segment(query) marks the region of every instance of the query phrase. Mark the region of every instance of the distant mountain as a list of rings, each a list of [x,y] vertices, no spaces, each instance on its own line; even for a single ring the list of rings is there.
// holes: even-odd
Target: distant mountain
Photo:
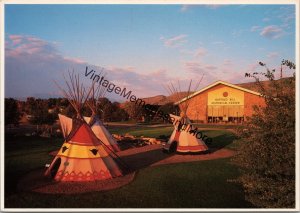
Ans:
[[[156,96],[143,98],[143,100],[147,103],[145,104],[159,105],[163,105],[167,103],[172,102],[174,103],[180,100],[185,97],[186,97],[187,93],[188,92],[180,92],[178,95],[174,94],[169,96],[159,95]],[[244,83],[234,84],[237,86],[243,87],[243,88],[251,90],[256,92],[260,92],[258,84],[255,82],[246,82],[248,83]],[[262,85],[263,85],[267,88],[269,87],[270,83],[270,81],[261,81]],[[282,79],[280,79],[276,81],[280,81]],[[192,95],[195,92],[191,92]]]
[[[180,100],[185,97],[186,97],[187,92],[179,92],[178,94],[174,94],[169,96],[161,95],[159,95],[151,97],[142,98],[145,102],[146,104],[157,105],[163,105],[171,102],[174,103]],[[191,92],[190,94],[194,93],[195,92]],[[125,102],[121,104],[122,106]]]
[[[237,86],[243,87],[243,88],[251,90],[256,92],[260,92],[259,85],[255,82],[250,82],[246,83],[234,84]],[[261,84],[266,88],[268,88],[270,86],[271,82],[272,81],[266,80],[268,81],[260,81]],[[286,77],[288,78],[284,78],[276,80],[277,81],[281,81],[285,79],[289,79],[291,77]]]

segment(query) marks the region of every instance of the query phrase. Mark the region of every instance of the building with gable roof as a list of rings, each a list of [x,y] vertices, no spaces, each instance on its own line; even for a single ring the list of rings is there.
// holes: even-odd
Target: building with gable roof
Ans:
[[[241,123],[253,115],[254,111],[253,106],[256,105],[260,107],[265,107],[265,101],[263,96],[259,93],[239,86],[222,81],[216,81],[215,83],[211,84],[204,88],[192,94],[188,98],[187,96],[174,104],[178,105],[182,104],[190,98],[187,115],[191,120],[195,122],[208,123]]]

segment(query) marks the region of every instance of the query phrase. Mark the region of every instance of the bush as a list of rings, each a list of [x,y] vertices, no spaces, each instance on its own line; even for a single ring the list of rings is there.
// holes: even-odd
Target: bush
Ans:
[[[241,183],[244,187],[246,195],[246,199],[258,207],[273,208],[295,208],[295,76],[278,80],[274,80],[274,76],[275,70],[269,70],[266,65],[260,62],[260,65],[266,68],[267,73],[260,73],[246,74],[246,76],[254,77],[261,91],[265,98],[266,108],[255,108],[255,113],[246,124],[246,128],[239,131],[240,141],[241,145],[236,156],[233,158],[233,162],[240,167],[242,174],[237,181]],[[267,77],[270,83],[267,87],[262,84],[258,78],[262,75]],[[287,66],[291,69],[295,69],[295,65],[291,62],[283,60],[282,65]]]
[[[5,98],[5,125],[11,124],[16,125],[18,125],[21,117],[21,113],[18,107],[18,101],[12,98]]]

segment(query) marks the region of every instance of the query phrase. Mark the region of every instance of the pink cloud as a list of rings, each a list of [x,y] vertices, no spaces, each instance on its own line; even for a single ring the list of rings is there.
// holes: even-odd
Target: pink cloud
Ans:
[[[259,67],[259,63],[258,62],[254,62],[249,64],[248,65],[246,69],[247,72],[252,72],[257,71],[255,70]]]
[[[224,6],[225,5],[215,4],[193,4],[195,5],[191,4],[185,4],[184,6],[183,4],[180,10],[181,12],[185,12],[192,8],[197,8],[204,7],[210,9],[217,9]]]
[[[62,56],[53,42],[49,42],[32,36],[20,35],[10,35],[6,37],[5,50],[5,95],[8,97],[25,97],[29,96],[48,97],[54,94],[58,94],[58,91],[52,80],[59,80],[63,77],[61,71],[66,71],[73,68],[80,70],[84,70],[84,63],[81,59]]]
[[[275,25],[269,25],[271,26],[267,26],[263,28],[260,34],[260,35],[270,39],[275,39],[279,38],[284,35],[282,34],[284,33],[283,29]]]
[[[177,47],[181,46],[188,41],[187,40],[186,37],[188,36],[184,34],[182,34],[180,35],[166,39],[167,38],[162,37],[159,39],[163,41],[165,46],[168,47]]]
[[[279,53],[277,52],[271,52],[266,56],[269,58],[277,58],[279,55]]]
[[[18,39],[22,39],[24,37],[20,35],[9,35],[10,40]]]
[[[253,32],[260,30],[262,28],[259,26],[252,26],[250,31]]]
[[[81,59],[77,58],[63,57],[63,59],[72,63],[79,64],[83,64],[87,63],[87,62]]]
[[[230,83],[239,83],[244,80],[249,80],[244,78],[244,73],[245,71],[238,68],[235,65],[231,60],[227,59],[225,59],[222,63],[218,65],[205,63],[204,62],[194,61],[187,61],[183,63],[184,67],[187,72],[188,73],[196,79],[203,74],[204,74],[203,84],[206,85],[210,84],[218,80],[221,80],[226,81]]]
[[[82,60],[78,58],[65,57],[61,56],[55,44],[55,42],[49,42],[36,37],[23,35],[9,35],[7,41],[6,39],[5,53],[7,57],[24,57],[26,54],[28,58],[29,57],[36,58],[51,59],[55,58],[60,61],[64,61],[64,59],[67,63],[72,62],[70,63],[80,64],[87,63]]]
[[[185,63],[184,61],[184,66],[187,71],[191,73],[196,73],[198,74],[210,72],[213,70],[217,70],[219,68],[215,66],[214,65],[202,63],[195,61],[186,61]]]
[[[107,73],[106,78],[108,80],[121,87],[125,87],[128,91],[130,90],[136,95],[141,98],[145,97],[154,96],[159,94],[163,94],[166,92],[163,85],[171,81],[175,81],[174,77],[168,75],[168,70],[164,69],[160,69],[154,70],[149,73],[137,73],[136,68],[130,67],[107,66],[103,73]],[[122,101],[126,101],[123,98]]]
[[[223,61],[223,65],[226,66],[232,66],[233,64],[231,60],[230,59],[226,59]]]
[[[23,37],[19,35],[9,35],[9,38],[13,45],[16,45],[21,43],[22,41],[22,39]]]
[[[198,48],[195,52],[195,56],[197,57],[201,56],[199,57],[206,55],[207,54],[207,50],[205,48],[202,47]]]
[[[215,70],[218,68],[216,66],[212,65],[205,65],[204,68],[208,70]]]

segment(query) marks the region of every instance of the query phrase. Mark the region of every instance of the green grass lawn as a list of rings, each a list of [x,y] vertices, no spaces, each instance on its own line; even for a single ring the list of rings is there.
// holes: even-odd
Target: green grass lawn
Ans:
[[[171,126],[169,127],[165,127],[163,128],[159,127],[155,128],[149,127],[132,127],[122,128],[116,129],[118,128],[109,127],[110,132],[114,134],[120,134],[125,135],[123,134],[128,133],[134,136],[138,136],[153,137],[157,138],[162,135],[170,136],[175,127]],[[219,149],[225,147],[231,149],[235,149],[236,147],[236,143],[231,143],[237,138],[235,134],[230,131],[223,129],[214,130],[208,129],[210,130],[201,130],[201,132],[211,138],[212,138],[213,142],[209,146],[210,148]]]
[[[89,208],[135,208],[140,207],[181,208],[246,208],[251,206],[244,198],[244,193],[240,185],[227,181],[238,176],[238,169],[230,163],[230,159],[223,159],[167,165],[163,165],[155,167],[150,167],[143,169],[138,172],[134,181],[127,185],[121,188],[105,192],[94,192],[82,194],[70,195],[51,195],[28,192],[22,192],[17,190],[16,186],[23,175],[35,169],[43,168],[45,164],[51,162],[52,157],[48,155],[49,151],[58,149],[62,143],[62,139],[48,139],[26,137],[6,138],[5,147],[5,208],[35,208],[39,207],[50,208],[78,207]],[[213,139],[213,145],[217,147],[230,147],[232,142],[235,138],[232,132],[224,130],[210,130],[205,133]],[[156,137],[163,134],[171,134],[172,128],[140,128],[126,129],[128,133],[138,136],[143,135],[146,137]]]
[[[152,137],[158,137],[161,135],[171,135],[172,132],[174,128],[173,126],[167,127],[156,127],[154,128],[150,127],[146,127],[140,126],[142,127],[130,127],[122,128],[108,127],[108,128],[112,134],[119,134],[123,135],[127,133],[131,135],[141,137],[139,136]]]

